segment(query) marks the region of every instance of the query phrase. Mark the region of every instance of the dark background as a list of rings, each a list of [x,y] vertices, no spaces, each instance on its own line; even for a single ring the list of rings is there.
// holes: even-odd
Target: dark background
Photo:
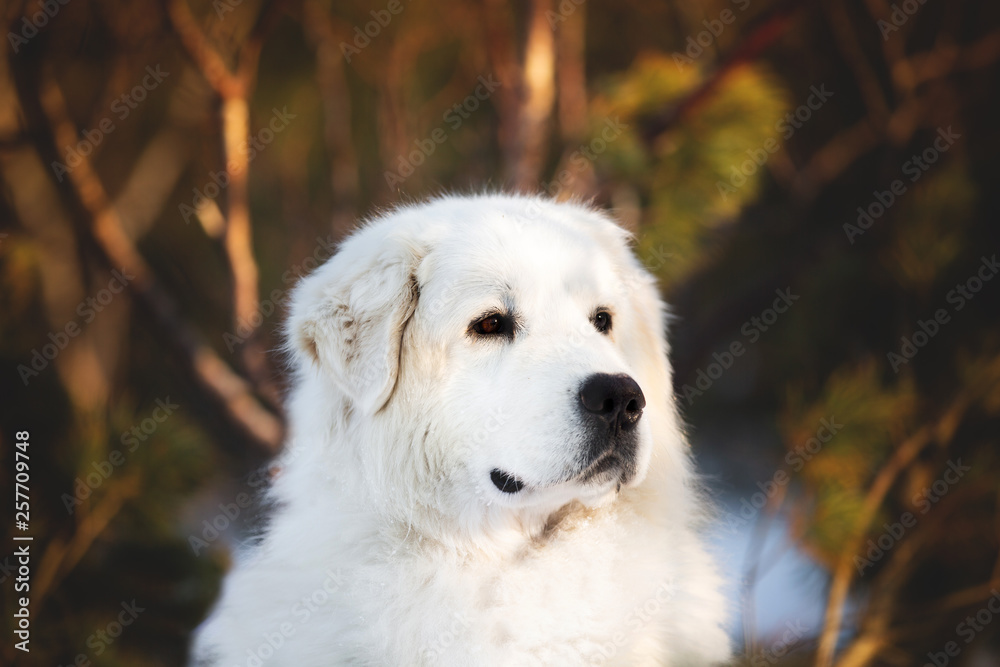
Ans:
[[[1000,26],[1000,5],[988,2],[837,0],[820,3],[757,0],[479,3],[462,1],[329,2],[34,0],[3,4],[6,40],[0,64],[0,483],[3,489],[3,664],[175,665],[184,661],[189,634],[205,615],[236,548],[258,519],[254,498],[272,472],[266,461],[280,448],[285,367],[277,348],[287,292],[366,212],[444,191],[517,190],[592,200],[637,233],[637,254],[658,276],[676,315],[672,335],[678,399],[728,530],[744,536],[733,580],[734,638],[749,665],[997,665],[1000,628],[986,602],[1000,586],[997,437],[1000,424],[1000,280],[996,280]],[[15,534],[31,534],[31,654],[14,650]],[[17,431],[30,432],[30,529],[17,530],[12,501]],[[791,571],[762,598],[756,591],[780,555],[766,548],[775,525],[809,572]],[[755,622],[804,600],[815,609],[802,632]],[[117,634],[116,618],[134,600],[134,619]]]

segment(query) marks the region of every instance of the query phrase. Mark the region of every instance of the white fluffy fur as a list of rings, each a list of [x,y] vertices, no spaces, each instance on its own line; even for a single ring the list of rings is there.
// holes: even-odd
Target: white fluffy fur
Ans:
[[[277,507],[263,541],[228,575],[220,601],[196,638],[193,663],[218,666],[411,665],[481,666],[572,665],[711,665],[729,657],[719,576],[698,534],[704,513],[674,406],[665,337],[665,310],[652,279],[628,248],[628,235],[600,213],[586,207],[523,196],[444,197],[371,220],[345,241],[335,256],[297,287],[287,330],[297,374],[289,404],[290,436],[271,495]],[[639,383],[648,403],[639,424],[639,474],[619,491],[614,482],[596,486],[572,480],[584,437],[576,404],[582,379],[593,373],[628,373]],[[470,323],[495,309],[516,311],[521,327],[512,341],[470,336]],[[521,493],[503,494],[489,480],[493,468],[511,471],[527,485]],[[608,307],[614,320],[610,337],[597,332],[589,319],[597,306]]]

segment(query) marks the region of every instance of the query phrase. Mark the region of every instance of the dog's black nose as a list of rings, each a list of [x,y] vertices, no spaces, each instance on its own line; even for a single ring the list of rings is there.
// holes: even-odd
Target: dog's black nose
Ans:
[[[585,410],[607,426],[612,432],[628,431],[634,428],[640,419],[645,403],[645,399],[640,387],[633,378],[625,374],[613,374],[598,373],[587,378],[580,389],[580,400]]]

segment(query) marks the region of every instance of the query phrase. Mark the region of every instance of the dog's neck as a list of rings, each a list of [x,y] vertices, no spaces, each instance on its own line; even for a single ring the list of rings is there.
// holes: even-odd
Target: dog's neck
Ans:
[[[632,501],[628,493],[610,503],[594,509],[574,500],[548,513],[529,512],[483,513],[476,522],[455,523],[454,518],[418,519],[410,514],[410,521],[400,520],[380,522],[388,527],[381,536],[392,545],[391,552],[412,551],[426,557],[442,557],[450,560],[479,559],[519,559],[539,550],[553,548],[561,539],[596,523],[612,520],[620,513],[629,511],[626,506]],[[409,548],[419,544],[418,550]]]

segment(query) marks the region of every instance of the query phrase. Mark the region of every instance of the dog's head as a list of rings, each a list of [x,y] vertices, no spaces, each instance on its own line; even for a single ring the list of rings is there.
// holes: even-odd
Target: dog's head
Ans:
[[[628,248],[628,234],[599,213],[582,206],[521,197],[452,197],[400,210],[368,223],[343,243],[337,254],[297,288],[289,324],[289,339],[301,366],[302,392],[311,392],[310,405],[330,411],[330,430],[344,432],[330,447],[354,448],[339,464],[364,468],[346,472],[362,478],[374,497],[393,496],[411,507],[431,507],[449,516],[544,515],[575,499],[594,506],[643,481],[658,440],[678,441],[673,412],[662,306],[653,281]]]

